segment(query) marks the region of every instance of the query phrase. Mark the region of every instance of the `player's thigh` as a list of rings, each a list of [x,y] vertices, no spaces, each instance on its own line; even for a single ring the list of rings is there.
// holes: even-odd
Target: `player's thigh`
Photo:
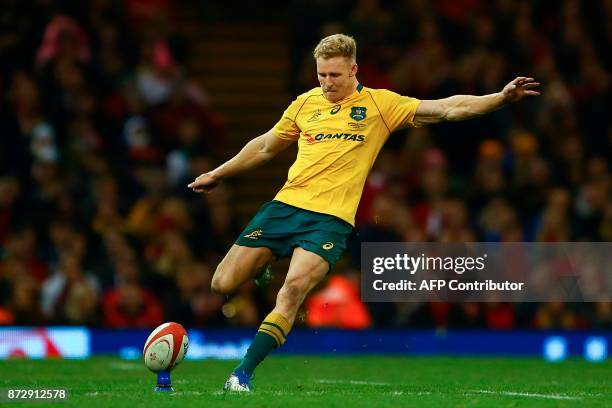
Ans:
[[[219,281],[231,281],[231,283],[241,283],[251,278],[262,268],[274,259],[274,254],[268,247],[249,247],[234,244],[230,249],[224,258],[217,267],[213,279]]]
[[[304,296],[326,277],[329,267],[329,263],[322,257],[314,252],[308,251],[300,247],[296,247],[293,253],[288,271],[282,290],[286,295],[294,298],[303,300]]]

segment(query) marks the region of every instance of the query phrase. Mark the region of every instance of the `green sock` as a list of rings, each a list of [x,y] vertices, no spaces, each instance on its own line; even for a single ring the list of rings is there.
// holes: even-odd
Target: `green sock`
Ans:
[[[273,336],[261,331],[259,331],[248,349],[246,354],[239,365],[233,371],[243,371],[250,377],[253,373],[255,369],[273,349],[277,347],[277,342]]]
[[[264,320],[260,326],[258,331],[245,356],[241,362],[233,371],[242,371],[251,377],[255,369],[266,357],[274,348],[282,346],[288,333],[291,329],[291,325],[284,316],[278,313],[271,312]]]

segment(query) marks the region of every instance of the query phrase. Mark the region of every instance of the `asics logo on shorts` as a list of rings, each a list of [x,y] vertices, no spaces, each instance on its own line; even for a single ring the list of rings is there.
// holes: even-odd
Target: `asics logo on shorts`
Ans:
[[[334,244],[330,242],[329,242],[322,244],[322,248],[325,250],[331,250],[334,246]]]
[[[262,236],[262,231],[260,228],[259,230],[255,230],[248,234],[243,237],[246,238],[253,239],[255,240],[260,239],[258,238]]]

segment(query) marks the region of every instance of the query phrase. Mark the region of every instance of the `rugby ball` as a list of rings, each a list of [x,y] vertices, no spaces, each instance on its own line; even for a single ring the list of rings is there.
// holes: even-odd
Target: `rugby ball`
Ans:
[[[145,343],[143,351],[143,355],[145,366],[150,370],[155,372],[171,370],[184,359],[188,346],[188,339],[187,334],[182,325],[174,322],[168,322],[159,326],[150,334]]]

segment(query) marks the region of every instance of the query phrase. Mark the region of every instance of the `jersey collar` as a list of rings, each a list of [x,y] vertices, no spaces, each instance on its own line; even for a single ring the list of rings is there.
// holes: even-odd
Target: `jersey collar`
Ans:
[[[364,86],[360,83],[358,83],[355,91],[341,100],[338,101],[332,104],[340,104],[355,97],[356,95],[361,93],[364,88]]]

